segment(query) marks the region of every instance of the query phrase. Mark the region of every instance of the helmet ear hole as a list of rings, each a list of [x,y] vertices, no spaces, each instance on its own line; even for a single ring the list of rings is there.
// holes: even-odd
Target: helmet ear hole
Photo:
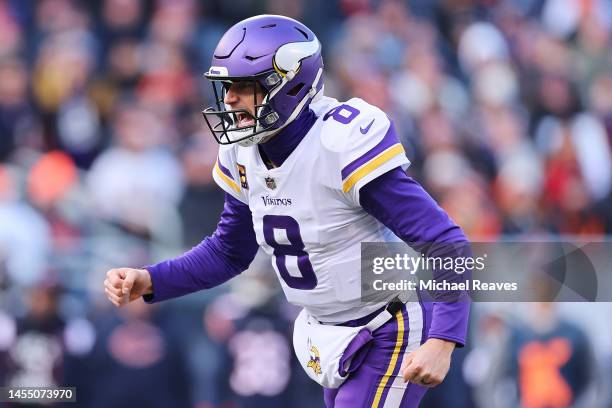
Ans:
[[[302,83],[299,83],[288,91],[287,94],[287,95],[292,96],[296,96],[301,90],[304,86],[306,84]]]

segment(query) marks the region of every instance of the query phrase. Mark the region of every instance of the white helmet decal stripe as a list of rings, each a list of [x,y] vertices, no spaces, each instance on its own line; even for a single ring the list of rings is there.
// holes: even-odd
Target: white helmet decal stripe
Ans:
[[[303,59],[313,55],[318,52],[320,48],[320,44],[316,36],[312,41],[306,42],[295,42],[282,45],[276,52],[274,58],[274,62],[278,68],[284,72],[297,71],[300,65],[300,61]]]

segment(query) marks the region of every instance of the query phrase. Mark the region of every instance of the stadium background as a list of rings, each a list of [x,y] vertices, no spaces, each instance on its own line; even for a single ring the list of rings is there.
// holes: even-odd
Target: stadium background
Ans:
[[[536,236],[552,239],[606,239],[612,231],[612,63],[612,3],[604,0],[338,0],[334,1],[294,0],[105,0],[82,2],[67,0],[0,0],[0,385],[69,385],[78,387],[79,406],[322,407],[322,392],[299,370],[288,342],[295,309],[286,304],[266,260],[259,257],[250,270],[224,287],[150,307],[138,302],[119,312],[103,298],[102,277],[110,267],[145,265],[180,253],[213,231],[224,199],[210,177],[217,149],[199,113],[210,101],[209,86],[201,76],[222,33],[239,19],[266,12],[299,18],[317,34],[324,48],[326,94],[340,99],[357,96],[383,108],[395,122],[412,163],[409,173],[423,184],[473,240],[520,239]],[[423,407],[611,407],[612,349],[611,304],[474,304],[468,348],[455,351],[453,366],[444,384],[428,394]]]

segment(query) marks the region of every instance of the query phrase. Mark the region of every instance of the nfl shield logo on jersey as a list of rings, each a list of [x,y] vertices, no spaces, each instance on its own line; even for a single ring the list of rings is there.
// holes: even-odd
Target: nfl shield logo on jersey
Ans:
[[[275,179],[274,179],[270,177],[266,177],[265,179],[266,185],[269,189],[276,189],[276,184]]]

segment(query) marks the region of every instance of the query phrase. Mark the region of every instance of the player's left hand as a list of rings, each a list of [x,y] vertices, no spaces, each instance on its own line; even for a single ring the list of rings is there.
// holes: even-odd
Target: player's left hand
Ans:
[[[440,339],[431,338],[413,352],[407,355],[402,364],[401,371],[404,380],[427,387],[433,387],[441,383],[444,379],[450,367],[451,355],[456,343]]]

